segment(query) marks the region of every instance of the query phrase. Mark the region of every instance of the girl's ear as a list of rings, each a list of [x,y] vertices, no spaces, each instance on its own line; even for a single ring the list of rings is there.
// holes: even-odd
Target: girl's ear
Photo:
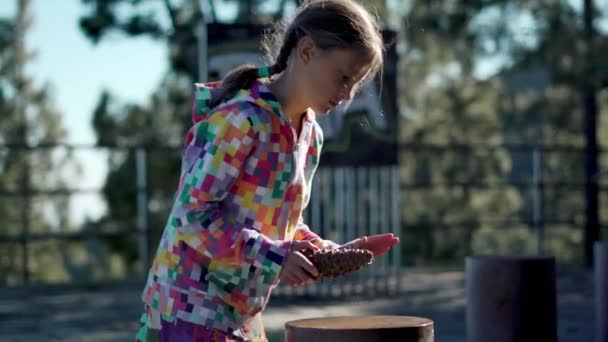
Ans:
[[[305,36],[298,41],[296,48],[296,52],[298,57],[304,65],[310,63],[313,58],[318,54],[318,48],[314,41],[308,36]]]

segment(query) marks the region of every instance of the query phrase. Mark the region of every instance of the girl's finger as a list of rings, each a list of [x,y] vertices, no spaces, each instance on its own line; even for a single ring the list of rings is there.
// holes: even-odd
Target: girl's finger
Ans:
[[[301,279],[301,284],[305,284],[314,281],[314,280],[313,276],[306,271],[302,270],[300,276],[301,276],[300,281]]]
[[[296,280],[291,273],[287,275],[286,275],[284,279],[285,279],[285,284],[290,285],[288,286],[292,286],[297,282]]]
[[[308,277],[306,278],[317,277],[318,275],[318,271],[312,262],[302,255],[302,257],[298,259],[297,258],[298,264],[302,269],[303,271],[307,272],[306,276]]]
[[[292,245],[293,250],[299,251],[309,249],[314,250],[318,250],[319,248],[318,246],[313,243],[309,241],[301,240],[303,241],[294,241]]]
[[[299,269],[301,270],[294,271],[293,276],[294,281],[296,284],[300,284],[305,282],[306,280],[307,282],[308,277],[303,270]]]

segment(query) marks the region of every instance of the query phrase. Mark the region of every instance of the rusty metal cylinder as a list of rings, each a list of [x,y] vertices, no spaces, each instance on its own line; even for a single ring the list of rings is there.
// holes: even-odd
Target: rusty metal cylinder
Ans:
[[[285,342],[372,342],[389,341],[412,342],[434,342],[434,324],[432,320],[420,317],[371,315],[369,316],[353,316],[323,317],[290,321],[285,324]]]
[[[595,342],[604,342],[608,341],[608,242],[601,241],[595,243],[594,250],[594,272],[595,284],[594,288],[595,294]]]
[[[555,261],[554,257],[485,256],[483,257],[467,257],[466,262],[466,293],[467,299],[466,314],[467,342],[523,342],[532,341],[557,342],[557,315],[556,292]]]

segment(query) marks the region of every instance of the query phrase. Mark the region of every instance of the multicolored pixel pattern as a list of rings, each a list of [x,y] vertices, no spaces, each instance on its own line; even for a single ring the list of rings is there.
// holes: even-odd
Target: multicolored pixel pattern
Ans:
[[[278,277],[294,239],[314,240],[319,244],[334,244],[322,240],[302,222],[302,211],[309,199],[311,181],[318,164],[323,138],[321,130],[311,110],[304,115],[301,132],[299,138],[283,113],[277,100],[263,83],[256,81],[250,89],[240,91],[235,97],[213,109],[209,107],[210,99],[218,83],[196,84],[196,100],[192,115],[194,124],[186,136],[180,180],[174,203],[153,262],[142,299],[153,310],[158,310],[162,315],[228,332],[237,331],[265,307],[271,291],[278,284]]]

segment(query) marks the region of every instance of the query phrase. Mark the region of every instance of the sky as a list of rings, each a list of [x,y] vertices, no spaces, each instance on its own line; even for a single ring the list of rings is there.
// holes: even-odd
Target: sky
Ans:
[[[28,48],[35,51],[37,56],[26,68],[26,72],[39,86],[48,82],[51,86],[53,99],[58,109],[63,115],[63,124],[69,134],[67,142],[79,144],[95,144],[95,137],[91,124],[92,113],[102,89],[107,89],[118,96],[121,102],[145,103],[150,94],[157,86],[163,73],[167,70],[166,48],[162,43],[143,38],[139,39],[127,38],[116,35],[94,46],[81,32],[78,26],[78,19],[86,10],[79,0],[64,0],[58,1],[32,0],[32,13],[34,21],[26,41]],[[104,177],[107,171],[105,153],[92,151],[88,149],[77,152],[83,172],[81,177],[71,185],[87,188],[100,188],[104,182]],[[102,214],[104,209],[99,196],[89,195],[72,196],[72,219],[76,225],[86,216],[94,218]],[[16,8],[16,0],[1,0],[0,5],[0,17],[14,16]]]

